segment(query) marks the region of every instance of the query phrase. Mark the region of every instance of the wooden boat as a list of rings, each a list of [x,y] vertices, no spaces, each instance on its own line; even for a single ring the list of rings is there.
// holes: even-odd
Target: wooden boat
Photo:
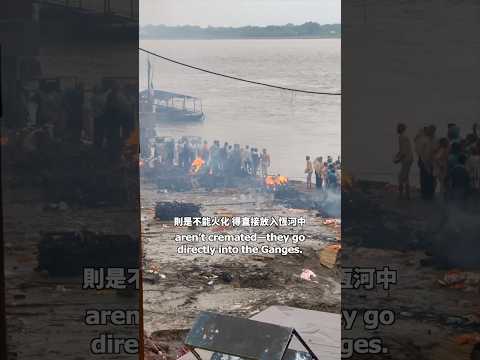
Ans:
[[[203,121],[205,118],[202,107],[202,103],[200,99],[191,96],[153,89],[147,89],[140,92],[139,101],[140,118],[142,121],[153,122],[194,122]]]
[[[139,96],[139,105],[140,119],[144,127],[154,126],[159,122],[171,122],[175,123],[190,122],[196,122],[203,121],[205,117],[203,110],[201,99],[191,96],[155,89],[152,80],[153,76],[152,65],[148,59],[147,76],[148,85],[147,89],[140,91]]]

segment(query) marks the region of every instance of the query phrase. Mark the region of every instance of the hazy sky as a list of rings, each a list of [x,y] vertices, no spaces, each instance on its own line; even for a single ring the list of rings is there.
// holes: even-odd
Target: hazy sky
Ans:
[[[140,0],[140,25],[154,24],[177,25],[220,26],[268,25],[278,25],[290,23],[299,24],[309,21],[314,21],[321,24],[332,23],[340,23],[341,13],[341,0]]]

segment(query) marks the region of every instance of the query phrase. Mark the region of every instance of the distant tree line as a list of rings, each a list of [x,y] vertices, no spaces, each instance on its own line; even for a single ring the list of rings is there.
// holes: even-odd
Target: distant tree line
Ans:
[[[266,26],[262,27],[258,26],[247,26],[234,28],[232,27],[208,27],[204,28],[197,26],[192,26],[188,25],[184,26],[148,25],[141,28],[140,33],[140,38],[145,39],[194,39],[235,38],[341,38],[341,24],[329,24],[321,25],[315,22],[308,22],[301,25],[288,24],[279,26],[275,25]]]

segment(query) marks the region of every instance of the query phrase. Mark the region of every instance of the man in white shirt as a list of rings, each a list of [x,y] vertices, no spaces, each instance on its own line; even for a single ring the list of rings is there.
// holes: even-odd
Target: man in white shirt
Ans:
[[[394,162],[401,164],[400,171],[398,176],[399,196],[402,199],[405,191],[406,198],[409,199],[410,198],[410,194],[409,177],[411,166],[413,162],[413,157],[412,148],[410,140],[405,133],[407,128],[406,125],[401,123],[397,125],[397,129],[399,144],[399,149],[397,154],[396,154]]]

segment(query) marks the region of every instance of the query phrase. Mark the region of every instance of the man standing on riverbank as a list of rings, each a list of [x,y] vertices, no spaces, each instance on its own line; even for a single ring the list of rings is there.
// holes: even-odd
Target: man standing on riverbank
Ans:
[[[405,192],[406,199],[410,199],[410,188],[409,179],[410,169],[413,161],[413,157],[411,144],[410,139],[406,136],[405,132],[407,128],[405,124],[401,123],[397,125],[398,140],[399,142],[399,148],[398,152],[395,157],[394,162],[401,164],[400,171],[398,177],[399,194],[399,198],[403,198]]]
[[[316,178],[316,188],[319,190],[323,189],[322,188],[322,176],[323,158],[321,157],[317,157],[315,160],[313,165],[314,167]]]
[[[312,163],[310,159],[310,156],[306,156],[306,161],[305,174],[307,174],[307,189],[311,189],[312,187],[312,183],[311,178],[312,180],[313,167]]]
[[[420,186],[422,199],[427,200],[431,200],[434,198],[435,190],[435,178],[433,174],[433,155],[436,149],[435,142],[435,128],[433,125],[426,127],[419,133],[415,139],[415,147],[418,157],[418,162],[420,173]]]
[[[266,149],[263,149],[262,152],[261,156],[261,160],[262,176],[265,177],[268,175],[268,169],[270,166],[270,155],[268,154]]]

